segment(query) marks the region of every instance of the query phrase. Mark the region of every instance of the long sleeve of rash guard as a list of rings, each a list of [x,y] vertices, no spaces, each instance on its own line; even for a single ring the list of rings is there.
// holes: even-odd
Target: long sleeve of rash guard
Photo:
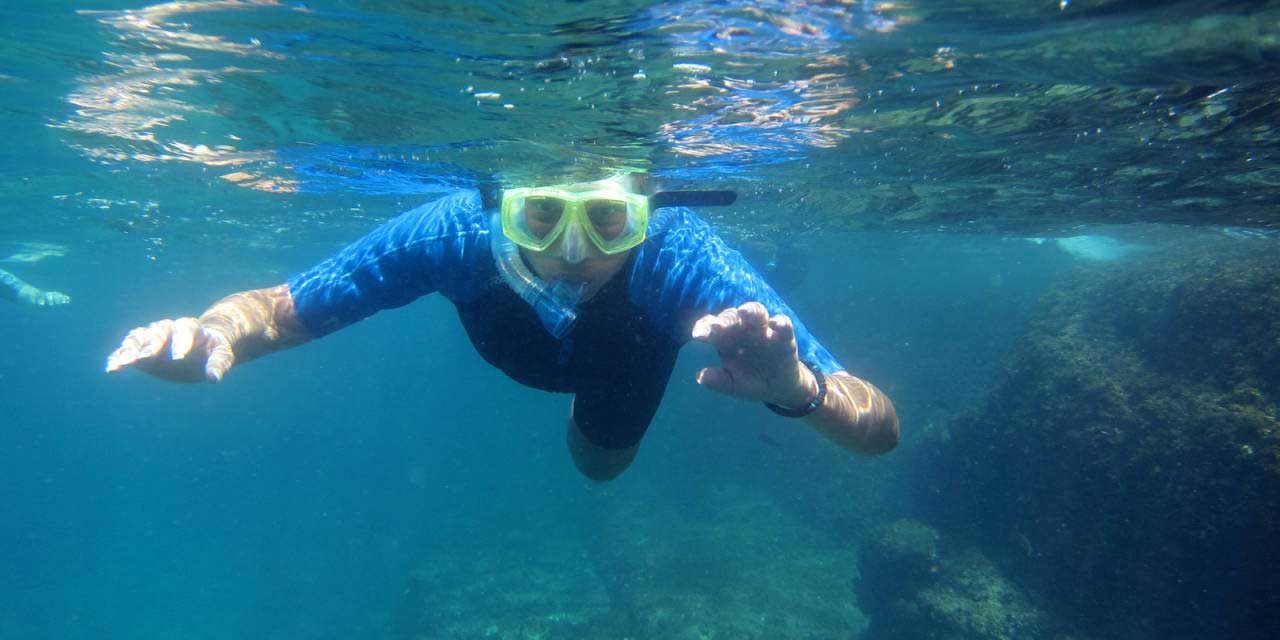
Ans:
[[[380,310],[399,307],[429,293],[440,292],[455,301],[465,300],[477,290],[479,284],[496,274],[489,242],[488,222],[477,191],[465,191],[440,198],[394,218],[316,266],[292,277],[288,283],[299,320],[312,337],[320,337],[367,317]]]
[[[739,252],[729,247],[706,222],[685,208],[664,208],[652,219],[648,238],[639,251],[633,269],[629,290],[630,298],[665,332],[681,344],[689,339],[693,324],[699,317],[750,301],[760,302],[774,315],[783,314],[791,319],[794,324],[800,358],[813,363],[825,374],[843,370],[842,366],[816,338],[770,285],[750,266]]]

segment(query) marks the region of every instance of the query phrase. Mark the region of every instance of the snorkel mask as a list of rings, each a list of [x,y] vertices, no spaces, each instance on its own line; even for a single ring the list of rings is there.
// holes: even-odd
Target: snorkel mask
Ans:
[[[510,287],[533,307],[544,327],[557,339],[564,338],[576,320],[576,309],[585,285],[558,281],[548,283],[538,278],[520,256],[519,248],[539,252],[547,251],[570,263],[578,263],[587,258],[589,241],[604,255],[616,255],[634,248],[645,240],[651,209],[669,206],[726,206],[737,200],[734,191],[663,191],[648,196],[624,190],[620,180],[609,180],[582,186],[573,185],[507,189],[502,191],[498,213],[491,219],[491,243],[500,274]]]
[[[558,251],[567,262],[578,263],[587,256],[585,242],[589,241],[605,255],[614,255],[633,248],[643,242],[649,219],[650,199],[646,196],[615,189],[596,189],[585,191],[575,191],[562,187],[511,188],[503,192],[500,211],[503,233],[516,244],[531,251],[545,252],[563,237]]]
[[[666,191],[647,196],[625,191],[615,183],[605,183],[605,188],[577,189],[563,186],[507,189],[503,191],[500,210],[503,233],[519,246],[532,251],[546,251],[564,237],[558,253],[569,262],[576,263],[584,259],[587,239],[606,255],[614,255],[638,246],[645,239],[651,208],[670,206],[722,206],[730,204],[737,198],[733,191]]]

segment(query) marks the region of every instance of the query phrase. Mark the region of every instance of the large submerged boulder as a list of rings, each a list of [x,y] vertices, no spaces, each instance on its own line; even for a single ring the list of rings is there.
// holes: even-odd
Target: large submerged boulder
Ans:
[[[870,640],[1064,640],[1077,637],[1064,632],[1065,625],[1040,608],[992,562],[975,547],[958,545],[930,527],[918,521],[903,519],[879,528],[862,548],[860,569],[862,577],[857,588],[859,606],[869,615],[871,623],[864,637]]]
[[[1035,591],[1081,614],[1100,634],[1128,638],[1271,637],[1280,626],[1280,427],[1280,248],[1273,239],[1199,239],[1119,262],[1088,265],[1062,279],[1044,299],[1026,335],[1008,361],[1006,373],[981,410],[955,420],[934,447],[921,447],[932,470],[923,486],[936,523],[950,531],[965,531]]]

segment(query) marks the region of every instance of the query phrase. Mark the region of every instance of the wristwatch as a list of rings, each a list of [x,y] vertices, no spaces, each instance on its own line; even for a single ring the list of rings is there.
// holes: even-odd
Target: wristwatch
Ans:
[[[786,417],[797,418],[804,417],[812,413],[822,406],[827,393],[827,388],[824,374],[813,363],[806,361],[801,361],[814,375],[818,389],[816,396],[808,403],[802,407],[794,408],[785,407],[769,402],[764,403],[767,408],[776,414]]]

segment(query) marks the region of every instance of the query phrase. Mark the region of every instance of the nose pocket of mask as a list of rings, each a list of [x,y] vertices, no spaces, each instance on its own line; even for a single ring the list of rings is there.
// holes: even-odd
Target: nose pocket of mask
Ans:
[[[564,231],[562,236],[560,253],[562,258],[567,262],[576,264],[585,259],[587,252],[587,248],[586,244],[587,240],[586,235],[580,225],[570,223]]]

